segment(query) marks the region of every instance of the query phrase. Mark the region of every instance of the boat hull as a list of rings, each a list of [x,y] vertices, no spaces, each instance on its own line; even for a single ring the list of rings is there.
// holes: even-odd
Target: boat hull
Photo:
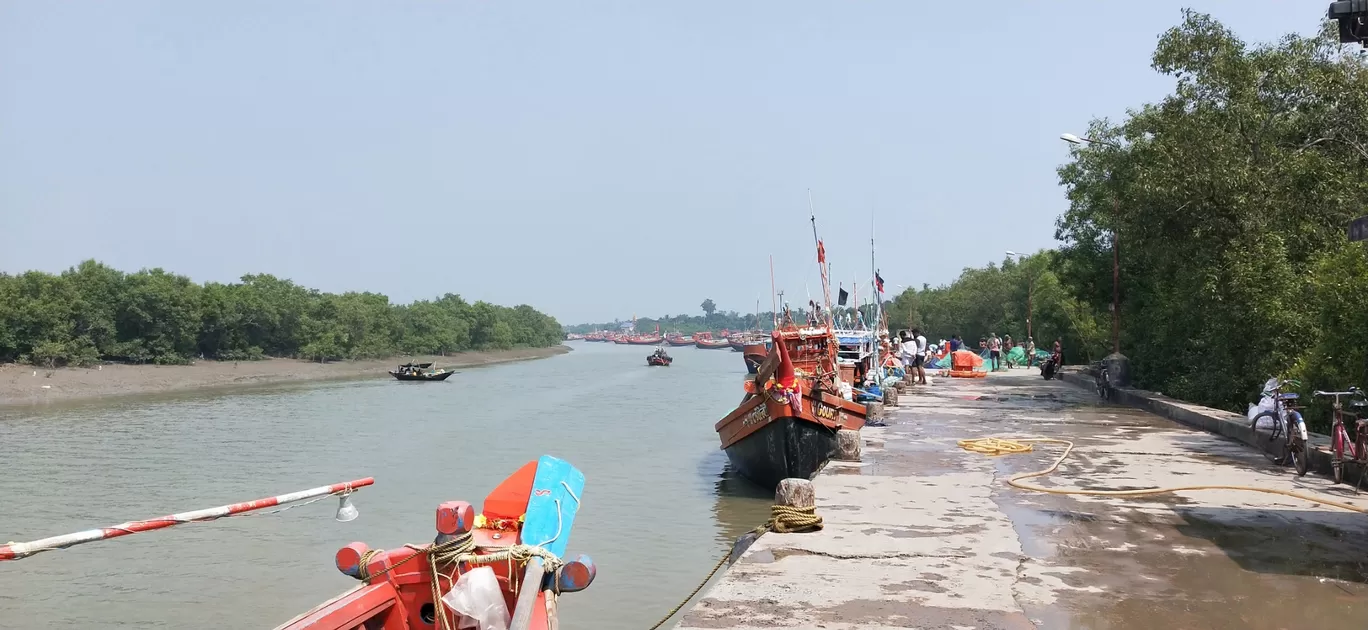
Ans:
[[[768,354],[768,348],[765,344],[762,343],[758,344],[747,344],[743,350],[743,357],[747,370],[749,374],[756,374],[760,365],[764,362]]]
[[[715,350],[720,349],[729,349],[731,345],[727,342],[722,340],[695,340],[695,347],[702,349],[711,349]]]
[[[692,338],[676,338],[674,339],[667,339],[666,341],[669,345],[679,347],[696,345]]]
[[[763,488],[773,490],[783,478],[811,479],[826,463],[836,449],[836,431],[840,429],[860,429],[865,423],[865,406],[828,394],[805,392],[803,396],[803,410],[796,413],[789,404],[770,393],[749,396],[730,414],[717,423],[716,428],[724,450],[734,469],[742,476]]]
[[[443,381],[451,376],[455,372],[445,372],[438,374],[408,374],[389,372],[395,379],[401,381],[426,382],[438,382]]]
[[[647,357],[647,365],[653,367],[659,366],[660,367],[668,367],[672,362],[672,358],[661,359],[656,357]]]

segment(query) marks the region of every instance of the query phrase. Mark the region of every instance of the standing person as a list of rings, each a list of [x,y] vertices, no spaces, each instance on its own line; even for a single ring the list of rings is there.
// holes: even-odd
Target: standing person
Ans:
[[[1053,352],[1056,357],[1057,367],[1062,367],[1063,363],[1063,359],[1062,346],[1060,338],[1057,338],[1054,343]]]
[[[918,379],[918,384],[925,385],[927,384],[924,367],[926,361],[928,348],[926,337],[922,335],[918,328],[913,328],[912,333],[915,356],[913,365]]]
[[[991,367],[991,371],[998,371],[1000,366],[1001,352],[1001,339],[994,333],[990,333],[988,340],[988,349],[990,353]]]
[[[1035,345],[1032,337],[1028,337],[1026,342],[1027,366],[1029,369],[1033,364],[1035,352]]]
[[[1008,358],[1014,346],[1013,345],[1012,337],[1008,334],[1004,336],[1002,354],[1008,369],[1013,367],[1009,358]]]
[[[963,344],[959,334],[954,334],[950,342],[950,351],[952,352],[960,350]]]

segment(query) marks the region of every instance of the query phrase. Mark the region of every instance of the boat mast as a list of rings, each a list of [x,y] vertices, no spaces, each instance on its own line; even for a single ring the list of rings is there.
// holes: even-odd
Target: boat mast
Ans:
[[[879,293],[878,280],[878,273],[875,260],[875,230],[874,217],[871,212],[871,276],[872,294],[875,307],[873,321],[870,328],[874,334],[873,355],[875,374],[881,388],[883,384],[883,369],[880,356],[881,344],[879,337],[879,331],[882,320],[881,298]]]
[[[824,301],[827,314],[827,322],[828,328],[834,329],[834,324],[831,319],[831,301],[830,299],[828,269],[824,260],[819,261],[819,271],[821,276]],[[815,224],[815,212],[813,209],[811,190],[807,190],[809,204],[810,216],[814,238],[814,245],[818,248],[819,254],[822,258],[825,258],[823,246],[819,238]]]

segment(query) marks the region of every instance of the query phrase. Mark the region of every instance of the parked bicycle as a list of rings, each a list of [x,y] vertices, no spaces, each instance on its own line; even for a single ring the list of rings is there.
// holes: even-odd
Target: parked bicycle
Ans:
[[[1355,398],[1349,405],[1356,408],[1368,407],[1364,391],[1357,387],[1351,387],[1348,391],[1336,392],[1315,391],[1316,396],[1334,397],[1333,410],[1333,422],[1331,430],[1331,449],[1333,478],[1335,483],[1342,483],[1344,475],[1345,453],[1349,455],[1348,461],[1359,466],[1359,480],[1355,487],[1356,494],[1362,485],[1364,468],[1368,465],[1368,428],[1368,420],[1360,418],[1357,414],[1343,412],[1343,405],[1340,400],[1342,396]],[[1355,439],[1351,440],[1345,425],[1345,417],[1355,420]]]
[[[1299,385],[1297,381],[1281,380],[1275,377],[1268,380],[1265,384],[1260,403],[1252,407],[1249,414],[1256,445],[1272,463],[1280,465],[1293,465],[1298,476],[1304,476],[1308,469],[1308,435],[1303,416],[1293,404],[1300,396],[1295,392],[1284,392],[1283,388]]]

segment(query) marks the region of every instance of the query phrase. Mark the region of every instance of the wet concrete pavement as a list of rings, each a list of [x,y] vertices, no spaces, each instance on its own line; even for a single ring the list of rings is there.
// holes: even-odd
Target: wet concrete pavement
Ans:
[[[1289,468],[1272,468],[1260,454],[1242,444],[1130,408],[1101,406],[1093,393],[1022,370],[979,380],[939,379],[932,387],[904,396],[884,428],[865,428],[865,462],[831,464],[816,480],[818,508],[828,527],[813,534],[768,534],[760,538],[685,617],[679,628],[1082,628],[1108,630],[1139,628],[1266,629],[1368,626],[1368,517],[1280,496],[1236,491],[1196,491],[1134,499],[1053,495],[1019,490],[1004,484],[1012,474],[1046,468],[1061,451],[1044,444],[1033,453],[992,457],[960,450],[957,440],[978,437],[1053,437],[1075,441],[1075,451],[1052,476],[1033,480],[1044,486],[1081,489],[1128,489],[1200,484],[1248,485],[1310,492],[1368,507],[1368,497],[1313,475],[1298,480]]]

